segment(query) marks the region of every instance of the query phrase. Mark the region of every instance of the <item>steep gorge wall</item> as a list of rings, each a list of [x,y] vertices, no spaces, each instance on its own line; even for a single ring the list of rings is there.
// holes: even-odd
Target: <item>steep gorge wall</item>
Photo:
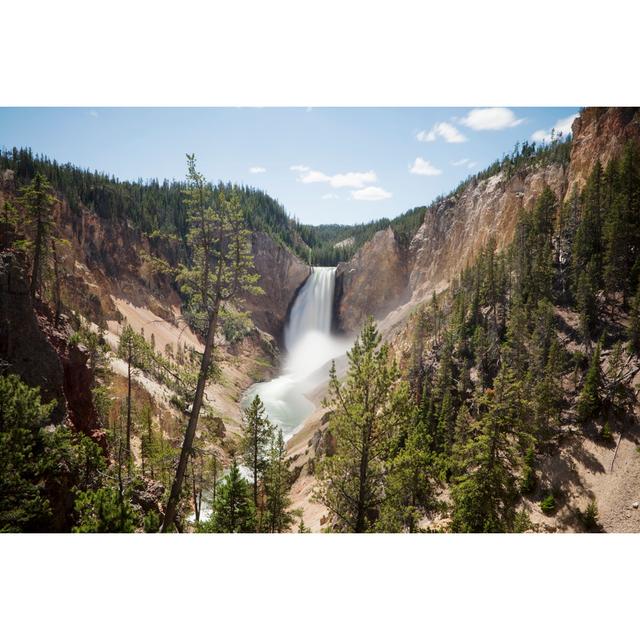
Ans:
[[[370,313],[376,317],[385,331],[403,321],[414,306],[429,297],[433,291],[441,291],[472,260],[492,236],[500,250],[512,241],[520,207],[530,208],[547,185],[552,189],[560,201],[569,196],[574,187],[581,189],[598,159],[604,166],[621,151],[629,139],[640,140],[640,110],[636,108],[587,108],[573,124],[573,142],[568,166],[553,164],[525,169],[510,177],[503,172],[481,181],[471,183],[458,195],[447,198],[428,208],[423,222],[413,238],[406,253],[400,252],[391,229],[379,233],[359,250],[354,258],[338,267],[339,290],[336,304],[337,326],[344,331],[357,331],[363,318]]]
[[[184,258],[186,249],[180,241],[146,235],[127,221],[103,219],[85,206],[74,212],[63,198],[55,207],[56,235],[66,241],[60,248],[65,289],[71,297],[70,306],[95,321],[119,319],[118,307],[113,298],[122,299],[139,308],[145,308],[169,322],[175,322],[182,301],[170,274],[159,271],[152,266],[155,257],[174,267]],[[283,330],[289,308],[296,293],[311,272],[307,265],[285,247],[263,232],[254,232],[251,237],[255,266],[264,295],[250,296],[238,306],[250,312],[257,327],[277,338]],[[12,171],[0,176],[0,208],[6,197],[15,196],[17,191]]]

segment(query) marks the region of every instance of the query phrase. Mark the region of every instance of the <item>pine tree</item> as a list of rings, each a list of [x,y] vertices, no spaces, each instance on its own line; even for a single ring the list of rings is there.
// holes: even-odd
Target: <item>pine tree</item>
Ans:
[[[293,514],[289,512],[291,501],[288,495],[290,480],[290,475],[286,455],[286,448],[281,428],[272,438],[268,456],[267,466],[264,473],[265,503],[267,515],[265,524],[268,531],[272,533],[288,531],[294,521]]]
[[[579,420],[584,423],[598,415],[601,409],[601,398],[600,394],[602,383],[602,375],[600,361],[602,340],[598,342],[593,354],[591,360],[577,404],[576,409]]]
[[[132,377],[136,369],[143,369],[148,359],[148,348],[144,339],[141,335],[136,333],[130,325],[126,324],[120,336],[117,351],[117,355],[125,361],[127,365],[126,436],[126,442],[125,451],[128,465],[130,470],[131,462],[131,444],[132,422]]]
[[[578,277],[578,281],[576,295],[576,302],[579,313],[580,330],[586,345],[593,339],[598,324],[599,312],[597,297],[597,268],[595,259],[589,262],[586,268]]]
[[[629,326],[627,331],[627,335],[629,342],[629,350],[636,355],[640,355],[640,283],[632,300]]]
[[[215,339],[222,306],[247,293],[257,294],[262,292],[257,283],[259,276],[254,273],[249,234],[237,189],[227,195],[222,190],[214,197],[211,187],[197,170],[195,156],[187,156],[189,188],[185,191],[189,226],[187,242],[191,252],[191,264],[181,266],[177,279],[182,291],[189,301],[187,315],[195,326],[206,334],[204,352],[202,356],[190,415],[161,530],[166,533],[173,526],[188,461],[196,432],[206,384],[209,377],[213,361]]]
[[[130,501],[126,497],[121,496],[119,491],[115,487],[105,486],[92,491],[79,492],[76,498],[74,506],[79,518],[79,523],[73,530],[77,533],[130,533],[134,532],[138,523]]]
[[[328,428],[336,440],[336,453],[322,459],[318,465],[317,476],[318,482],[314,498],[326,506],[336,519],[335,528],[340,531],[363,532],[370,530],[376,519],[383,499],[384,462],[391,439],[396,432],[408,429],[413,417],[407,384],[400,383],[400,375],[395,363],[390,357],[388,345],[382,343],[373,319],[369,317],[354,345],[347,355],[348,368],[345,381],[338,380],[334,363],[330,373],[328,405],[332,410]]]
[[[220,533],[251,533],[256,531],[255,511],[249,484],[241,475],[235,459],[228,474],[219,485],[210,520],[201,528],[202,531]]]
[[[27,222],[32,228],[33,243],[32,266],[30,289],[31,297],[35,299],[36,293],[40,290],[43,271],[48,251],[49,241],[54,224],[53,215],[53,206],[57,202],[51,191],[51,186],[47,179],[40,173],[36,173],[31,183],[22,189],[19,201],[25,212]]]
[[[387,471],[384,482],[384,498],[380,512],[380,517],[376,525],[376,530],[387,532],[416,532],[420,530],[419,523],[423,516],[436,506],[434,495],[435,481],[433,458],[428,446],[428,439],[421,424],[416,422],[407,436],[404,445],[387,463]]]
[[[522,454],[532,443],[527,429],[530,418],[530,407],[525,397],[523,384],[512,371],[503,366],[495,381],[494,388],[487,391],[481,401],[484,413],[472,428],[477,434],[457,450],[457,471],[452,488],[453,510],[452,529],[457,532],[499,532],[512,530],[515,517],[515,504],[518,493],[518,483],[523,465]]]
[[[258,498],[259,486],[268,462],[270,446],[274,431],[274,427],[265,414],[265,409],[260,397],[256,394],[251,404],[244,412],[244,420],[242,428],[242,435],[239,449],[245,466],[249,469],[253,477],[253,488],[254,506],[257,512],[261,510]]]

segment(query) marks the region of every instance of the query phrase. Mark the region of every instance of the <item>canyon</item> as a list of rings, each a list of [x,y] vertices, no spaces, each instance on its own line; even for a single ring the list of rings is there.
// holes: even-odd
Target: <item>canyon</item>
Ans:
[[[530,207],[547,186],[562,203],[583,186],[597,161],[604,164],[621,151],[628,140],[640,140],[640,110],[633,108],[585,108],[574,122],[569,163],[535,163],[510,174],[502,171],[483,179],[472,179],[461,189],[427,207],[423,221],[408,242],[401,240],[391,227],[379,231],[348,260],[325,272],[310,267],[287,245],[263,231],[252,231],[251,240],[254,263],[264,295],[248,296],[237,308],[251,316],[253,327],[235,344],[219,334],[217,357],[222,374],[207,387],[207,401],[223,424],[224,438],[218,452],[226,463],[231,456],[224,442],[239,435],[244,400],[259,391],[273,419],[287,428],[289,458],[295,479],[291,491],[294,507],[301,510],[311,531],[319,531],[327,521],[327,512],[312,501],[314,460],[333,449],[322,401],[325,392],[328,361],[335,358],[344,371],[344,352],[368,315],[374,316],[401,363],[408,361],[410,345],[407,329],[414,310],[448,287],[454,278],[474,260],[491,239],[500,252],[512,243],[519,211]],[[179,294],[169,274],[153,268],[153,259],[175,265],[181,249],[178,241],[152,237],[125,220],[107,221],[85,206],[75,211],[63,197],[54,210],[57,233],[65,241],[61,251],[67,306],[95,325],[105,327],[107,340],[114,348],[125,321],[135,329],[152,335],[158,350],[187,345],[201,351],[203,340],[184,324]],[[65,419],[104,445],[90,398],[81,390],[88,388],[87,354],[69,342],[71,331],[66,320],[57,328],[45,310],[28,306],[24,278],[7,255],[0,269],[2,289],[0,356],[49,398],[58,400],[56,419]],[[605,477],[578,465],[579,450],[570,461],[581,480],[575,482],[576,497],[595,488],[611,496],[620,495],[622,486],[639,485],[638,475],[630,461],[635,452],[631,435],[621,444],[616,472]],[[155,399],[159,424],[169,415],[177,422],[180,417],[163,386],[140,372],[135,382]],[[306,303],[312,317],[294,329],[297,302],[311,291],[311,284],[325,275],[328,279],[322,305]],[[637,510],[625,519],[603,499],[603,522],[613,530],[640,530]],[[0,205],[15,192],[14,176],[7,170],[0,178]],[[298,410],[286,417],[275,408],[289,397],[295,385]],[[591,453],[603,468],[608,465],[608,452],[593,449]],[[124,362],[113,357],[110,364],[116,377],[124,375]],[[319,309],[328,313],[318,334],[315,322]],[[321,352],[309,364],[299,350]],[[14,328],[20,327],[21,341],[8,339]],[[542,524],[558,528],[559,522],[538,518]],[[167,434],[175,440],[180,436],[176,426]]]

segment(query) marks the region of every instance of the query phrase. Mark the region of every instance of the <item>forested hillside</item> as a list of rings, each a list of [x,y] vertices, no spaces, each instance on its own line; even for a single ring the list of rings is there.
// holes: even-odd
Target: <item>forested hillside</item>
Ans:
[[[640,366],[640,153],[635,140],[605,167],[596,162],[585,187],[561,202],[547,186],[532,206],[519,212],[513,242],[499,252],[493,238],[443,293],[416,307],[407,326],[393,341],[403,366],[399,369],[388,368],[390,358],[373,323],[369,320],[350,356],[346,382],[333,378],[330,385],[328,432],[335,440],[335,452],[318,463],[316,498],[329,509],[328,528],[343,531],[396,531],[447,530],[462,532],[528,531],[552,525],[561,529],[596,531],[600,529],[598,497],[586,487],[578,469],[587,463],[598,470],[604,457],[611,473],[622,437],[638,442],[637,389]],[[607,526],[620,526],[621,515],[607,506]],[[562,470],[573,459],[573,476]]]

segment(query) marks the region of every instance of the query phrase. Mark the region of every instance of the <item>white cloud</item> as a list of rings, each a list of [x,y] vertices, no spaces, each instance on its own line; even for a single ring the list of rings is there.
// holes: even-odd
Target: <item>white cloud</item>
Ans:
[[[533,133],[530,139],[535,142],[551,142],[551,132],[554,131],[556,137],[560,136],[565,137],[571,133],[571,127],[574,120],[578,117],[579,113],[575,113],[567,117],[559,120],[558,120],[550,130],[538,130]]]
[[[339,196],[335,194],[332,193],[328,193],[322,196],[323,201],[324,200],[337,199],[339,199]]]
[[[299,174],[298,181],[306,184],[317,183],[327,183],[334,188],[340,188],[347,187],[357,189],[363,188],[366,184],[378,181],[374,171],[360,172],[351,172],[340,174],[329,175],[302,165],[295,165],[289,168]]]
[[[522,123],[525,119],[518,119],[510,109],[502,107],[492,107],[490,108],[484,108],[472,109],[460,122],[464,125],[475,130],[499,130],[514,127]]]
[[[437,123],[428,131],[420,131],[417,135],[417,140],[425,142],[434,142],[439,137],[450,143],[462,143],[467,141],[467,139],[457,128],[450,124],[445,122]]]
[[[264,173],[266,172],[266,168],[259,166],[254,166],[249,168],[249,172],[253,174],[257,174]]]
[[[438,168],[431,164],[432,163],[418,156],[413,163],[409,168],[410,173],[419,175],[432,176],[436,176],[442,174],[442,171]]]
[[[90,116],[94,118],[98,118],[99,116],[98,112],[94,110],[90,110],[89,113]]]
[[[379,187],[370,186],[359,190],[350,192],[354,200],[375,201],[387,199],[392,197],[393,194]]]

